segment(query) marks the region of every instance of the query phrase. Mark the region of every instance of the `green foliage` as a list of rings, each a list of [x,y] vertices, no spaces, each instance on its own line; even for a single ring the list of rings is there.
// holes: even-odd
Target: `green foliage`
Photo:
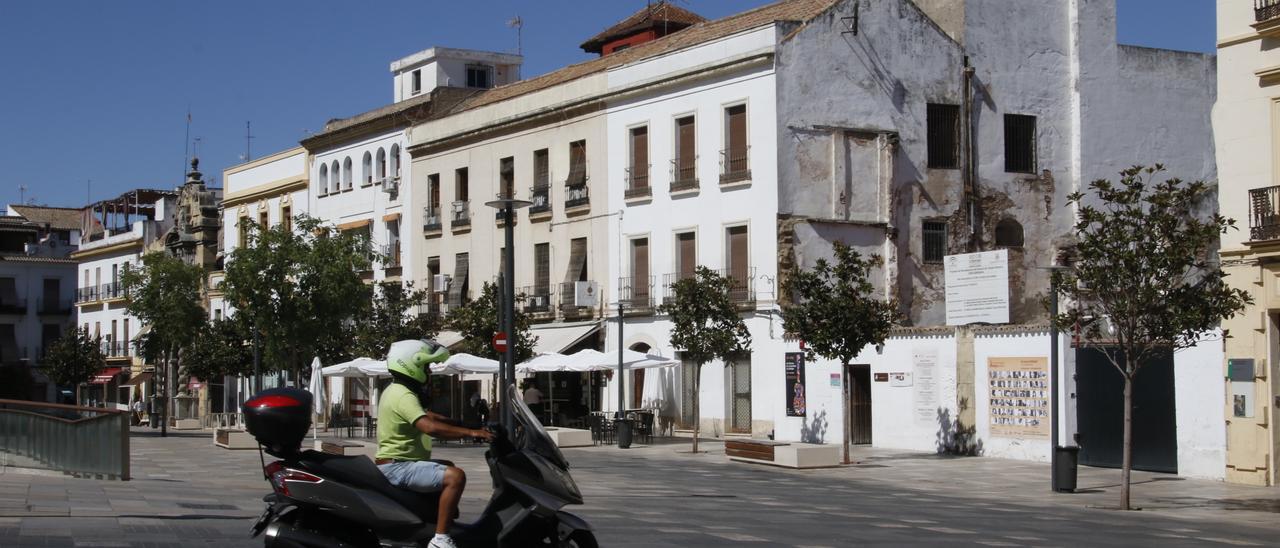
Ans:
[[[200,379],[209,380],[231,375],[252,375],[252,351],[248,343],[250,333],[243,320],[234,316],[227,319],[214,320],[202,325],[192,338],[183,355],[183,374]]]
[[[1201,181],[1187,183],[1174,177],[1157,183],[1153,178],[1165,170],[1161,165],[1150,167],[1138,166],[1124,170],[1119,185],[1102,179],[1090,183],[1090,197],[1077,191],[1068,198],[1078,209],[1073,268],[1054,273],[1053,288],[1074,304],[1056,320],[1062,329],[1077,329],[1081,338],[1088,346],[1117,348],[1121,353],[1105,353],[1125,377],[1132,379],[1142,364],[1159,354],[1193,346],[1200,335],[1243,309],[1252,299],[1247,292],[1227,286],[1215,251],[1221,234],[1235,228],[1235,221],[1217,214],[1197,215],[1197,211],[1215,199],[1213,189]]]
[[[201,306],[201,293],[204,277],[203,269],[163,252],[153,252],[143,255],[139,266],[125,270],[121,280],[129,314],[139,318],[149,329],[142,342],[143,354],[153,359],[162,351],[173,351],[183,347],[191,340],[191,334],[204,323],[205,313]]]
[[[659,307],[659,312],[668,315],[672,325],[670,341],[674,348],[682,353],[682,357],[700,366],[717,358],[729,360],[733,355],[748,352],[751,342],[751,336],[730,296],[733,280],[705,267],[698,266],[693,277],[678,280],[671,285],[672,298]]]
[[[327,363],[349,359],[355,317],[370,304],[371,288],[361,280],[359,272],[368,269],[373,258],[368,235],[360,233],[342,232],[304,216],[297,219],[295,232],[281,226],[261,230],[250,223],[249,245],[234,250],[227,259],[222,288],[228,301],[232,303],[246,324],[259,331],[264,371],[296,370],[317,356]]]
[[[60,386],[76,386],[87,381],[96,373],[105,367],[106,361],[101,348],[101,339],[90,335],[82,329],[70,329],[50,345],[42,362],[42,369],[52,382]]]
[[[428,295],[427,291],[414,289],[412,283],[383,282],[378,284],[371,306],[364,307],[355,321],[355,337],[351,352],[356,355],[377,358],[385,356],[391,344],[400,340],[434,338],[439,331],[438,318],[431,316],[417,314],[417,308],[426,302]]]
[[[491,359],[498,359],[498,353],[492,349],[492,336],[499,331],[498,318],[498,288],[496,284],[486,282],[478,298],[449,312],[446,323],[450,328],[459,332],[464,337],[459,351]],[[527,316],[518,305],[524,300],[524,296],[517,294],[516,299],[515,316],[514,353],[517,364],[531,357],[537,338],[532,334]]]
[[[792,302],[783,306],[783,324],[786,331],[800,337],[805,342],[806,354],[811,360],[815,355],[839,361],[843,365],[848,365],[867,345],[882,344],[899,317],[895,303],[873,297],[874,288],[869,279],[871,269],[881,264],[879,257],[864,258],[856,251],[838,241],[835,245],[835,265],[820,258],[812,270],[791,269],[782,282],[783,294],[792,297]]]

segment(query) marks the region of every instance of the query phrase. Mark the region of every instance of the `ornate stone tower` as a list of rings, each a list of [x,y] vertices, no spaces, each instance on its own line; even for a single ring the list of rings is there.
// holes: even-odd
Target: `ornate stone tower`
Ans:
[[[172,254],[190,263],[199,265],[208,270],[217,269],[218,246],[221,224],[219,205],[221,198],[221,190],[207,188],[198,169],[199,158],[192,158],[191,169],[184,184],[180,190],[175,213],[174,225],[163,239],[163,245]]]

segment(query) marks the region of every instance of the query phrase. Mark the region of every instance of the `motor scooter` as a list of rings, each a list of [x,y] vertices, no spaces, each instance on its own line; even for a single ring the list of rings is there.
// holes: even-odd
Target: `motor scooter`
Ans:
[[[362,456],[341,456],[299,449],[310,423],[311,393],[295,388],[278,388],[261,392],[242,406],[247,429],[266,452],[279,460],[263,464],[264,475],[274,491],[263,499],[268,505],[251,530],[252,538],[263,534],[265,547],[293,547],[425,546],[435,534],[439,494],[421,494],[392,486],[370,458]],[[495,436],[485,454],[494,488],[492,496],[477,520],[471,523],[454,522],[449,535],[459,547],[519,547],[536,546],[598,548],[589,523],[561,509],[568,504],[583,504],[582,495],[568,471],[568,462],[512,386],[508,396],[514,408],[515,422],[511,433],[494,425]]]

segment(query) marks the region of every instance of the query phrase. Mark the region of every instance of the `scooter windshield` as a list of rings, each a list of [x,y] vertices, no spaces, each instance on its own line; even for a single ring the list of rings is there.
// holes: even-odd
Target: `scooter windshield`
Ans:
[[[508,398],[515,410],[514,415],[523,432],[523,447],[547,459],[564,470],[568,471],[568,464],[562,453],[533,413],[524,402],[515,386],[509,386]]]

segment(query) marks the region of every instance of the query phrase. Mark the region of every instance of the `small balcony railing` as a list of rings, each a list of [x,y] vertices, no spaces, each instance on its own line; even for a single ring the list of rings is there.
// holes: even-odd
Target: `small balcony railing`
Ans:
[[[391,243],[381,246],[381,253],[383,256],[383,268],[398,268],[402,266],[401,261],[401,242],[397,240]]]
[[[120,298],[124,296],[124,291],[123,284],[116,282],[103,284],[98,297],[103,300],[110,299]]]
[[[15,297],[2,297],[0,300],[0,314],[20,314],[25,315],[27,312],[27,300]]]
[[[720,151],[720,162],[721,166],[720,181],[723,184],[747,180],[751,179],[751,173],[749,167],[749,153],[750,147],[746,147],[741,149],[728,149]]]
[[[446,294],[440,294],[441,301],[445,308],[444,312],[448,313],[462,307],[466,302],[466,295],[462,293],[454,294],[444,293]]]
[[[93,302],[99,300],[98,293],[99,288],[96,286],[92,286],[88,287],[81,287],[76,290],[76,303],[82,303]]]
[[[1260,241],[1280,239],[1280,185],[1249,190],[1249,218],[1250,240],[1255,241]]]
[[[664,305],[674,300],[674,296],[673,285],[680,280],[693,277],[693,273],[668,273],[663,275],[662,286],[662,301]]]
[[[653,294],[654,276],[644,276],[640,277],[620,277],[618,283],[619,301],[623,303],[625,309],[636,311],[652,311],[654,304]]]
[[[40,315],[66,315],[71,313],[73,306],[72,300],[63,298],[51,299],[42,298],[38,300],[37,310]]]
[[[731,283],[729,291],[730,300],[736,304],[743,305],[751,304],[756,301],[755,286],[756,271],[755,267],[749,267],[743,270],[727,269],[722,269],[716,272],[722,276],[729,278]]]
[[[561,314],[566,318],[571,318],[591,316],[593,308],[577,302],[576,286],[577,282],[563,282],[559,284],[559,306]]]
[[[517,292],[524,297],[522,305],[523,311],[527,314],[545,314],[554,312],[553,303],[554,296],[551,284],[548,283],[544,286],[527,286],[523,287]]]
[[[417,311],[418,316],[434,319],[438,319],[442,317],[442,301],[445,294],[433,293],[428,295],[427,302],[419,305]]]
[[[471,221],[470,216],[469,201],[456,201],[452,203],[451,225],[455,228],[460,227],[469,226]]]
[[[677,192],[697,189],[699,185],[696,173],[696,162],[697,158],[696,155],[693,159],[677,158],[671,160],[671,175],[670,192]]]
[[[571,185],[566,185],[566,190],[565,208],[570,209],[589,205],[589,188],[584,181],[583,183]]]
[[[530,191],[530,200],[532,204],[529,210],[530,215],[533,216],[545,213],[549,213],[551,209],[549,197],[549,185],[534,185]]]
[[[101,350],[104,356],[110,358],[128,357],[133,355],[131,345],[124,341],[101,341]]]
[[[649,183],[649,171],[650,165],[646,164],[644,165],[634,166],[625,168],[626,184],[625,193],[624,198],[637,198],[650,197],[652,193]]]
[[[1263,22],[1280,16],[1280,0],[1254,0],[1255,22]]]
[[[423,232],[438,232],[442,230],[442,221],[440,209],[438,204],[423,208]]]

